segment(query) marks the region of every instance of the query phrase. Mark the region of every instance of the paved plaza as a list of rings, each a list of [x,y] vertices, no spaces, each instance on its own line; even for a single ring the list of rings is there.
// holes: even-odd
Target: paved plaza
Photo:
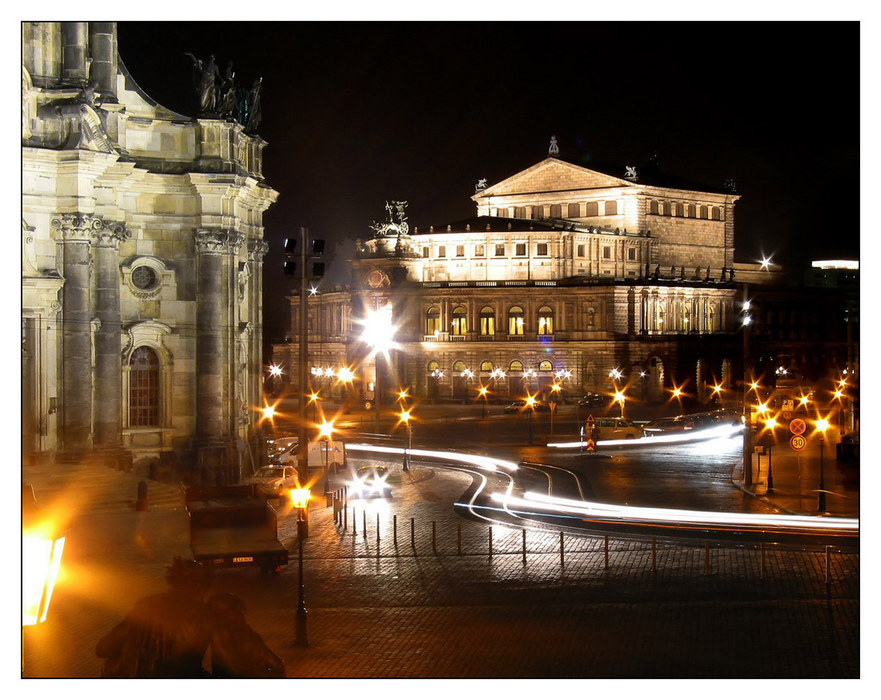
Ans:
[[[827,560],[822,549],[735,547],[730,544],[658,540],[611,537],[575,535],[557,531],[503,527],[462,517],[453,506],[472,483],[470,475],[434,465],[416,464],[409,475],[396,471],[393,498],[367,503],[351,500],[343,522],[335,522],[333,509],[314,501],[304,553],[309,648],[294,646],[297,603],[296,516],[281,508],[278,536],[291,552],[291,563],[277,576],[263,576],[255,569],[221,570],[215,575],[211,592],[234,592],[246,602],[248,621],[284,661],[290,678],[855,678],[860,676],[859,554],[832,549]],[[74,510],[61,580],[46,625],[24,630],[24,677],[97,677],[101,671],[94,644],[143,596],[165,590],[164,573],[173,556],[190,556],[187,516],[178,487],[149,481],[149,507],[144,513],[134,510],[139,475],[86,466],[69,468],[62,478],[51,468],[25,467],[23,477],[34,485],[39,502],[65,503]]]

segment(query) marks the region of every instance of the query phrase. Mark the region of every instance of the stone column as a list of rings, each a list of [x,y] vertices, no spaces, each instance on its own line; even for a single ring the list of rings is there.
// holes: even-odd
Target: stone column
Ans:
[[[120,282],[118,253],[120,241],[130,238],[132,233],[122,224],[105,223],[103,228],[97,231],[94,237],[95,283],[95,315],[100,324],[95,339],[94,442],[96,447],[117,450],[121,444],[121,341]]]
[[[79,86],[87,80],[88,76],[87,60],[88,38],[88,22],[62,22],[62,84]]]
[[[52,220],[52,227],[60,231],[62,237],[63,253],[62,328],[61,442],[64,452],[80,452],[91,447],[92,407],[90,261],[91,235],[105,227],[101,219],[91,214],[63,214]]]
[[[197,314],[196,319],[196,408],[197,468],[201,483],[207,485],[227,483],[234,437],[229,434],[229,422],[224,420],[224,406],[235,399],[225,389],[224,370],[233,351],[226,339],[231,336],[229,329],[232,320],[227,315],[229,287],[228,283],[229,265],[224,265],[224,256],[240,244],[241,234],[214,229],[198,231],[195,237]],[[227,405],[227,416],[235,409]]]
[[[116,22],[90,22],[89,27],[91,66],[90,71],[91,78],[97,83],[97,89],[101,94],[103,102],[116,102],[116,78],[118,70],[117,31]]]

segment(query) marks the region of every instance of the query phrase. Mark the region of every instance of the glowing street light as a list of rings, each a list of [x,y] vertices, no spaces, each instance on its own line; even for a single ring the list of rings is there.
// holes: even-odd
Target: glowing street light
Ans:
[[[62,556],[66,539],[55,524],[40,511],[30,484],[22,484],[22,566],[21,570],[22,596],[22,626],[32,626],[46,621],[53,592],[60,570]]]
[[[374,359],[375,365],[374,396],[375,424],[375,431],[379,434],[380,428],[381,374],[377,355],[382,355],[388,364],[389,358],[389,351],[398,347],[394,340],[394,335],[397,329],[392,322],[392,307],[388,303],[377,309],[368,309],[365,318],[359,322],[363,329],[360,340],[372,349],[367,359]]]
[[[283,372],[280,366],[276,364],[269,365],[269,373],[271,377],[278,377],[282,376]]]
[[[412,429],[411,425],[412,409],[404,409],[402,405],[402,409],[399,415],[399,422],[405,423],[407,428],[407,447],[404,452],[403,457],[403,464],[402,468],[404,472],[409,472],[409,454],[412,449]]]
[[[623,390],[617,390],[613,395],[613,401],[619,404],[620,410],[620,417],[624,419],[624,410],[626,398],[625,394]]]
[[[825,432],[829,429],[830,424],[827,418],[820,418],[815,421],[815,428],[819,435],[820,465],[820,478],[818,498],[818,512],[826,512],[826,495],[824,481],[824,450]]]
[[[487,406],[487,396],[489,389],[482,384],[478,390],[478,397],[483,399],[482,412],[482,418],[486,418]]]
[[[297,509],[298,560],[299,585],[298,606],[296,616],[296,646],[308,647],[307,630],[307,611],[305,605],[305,590],[303,568],[303,546],[304,540],[308,535],[308,529],[307,510],[310,497],[310,490],[299,486],[291,490],[291,498],[293,507]]]
[[[533,445],[533,419],[534,417],[536,400],[534,395],[528,395],[525,400],[525,405],[529,412],[529,444]]]
[[[319,430],[318,437],[324,441],[325,464],[324,477],[324,487],[325,495],[329,493],[328,481],[329,465],[329,450],[335,428],[334,427],[334,420],[327,421],[325,418],[322,423],[318,426]]]

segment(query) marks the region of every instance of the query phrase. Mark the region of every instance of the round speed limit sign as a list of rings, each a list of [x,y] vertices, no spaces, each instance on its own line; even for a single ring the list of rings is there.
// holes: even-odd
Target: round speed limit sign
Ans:
[[[793,449],[799,451],[803,449],[806,445],[806,438],[802,435],[793,435],[790,440],[790,444]]]

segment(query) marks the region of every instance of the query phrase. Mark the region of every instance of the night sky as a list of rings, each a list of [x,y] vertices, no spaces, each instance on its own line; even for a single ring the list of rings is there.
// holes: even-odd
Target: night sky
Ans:
[[[240,82],[264,77],[263,121],[257,132],[269,143],[264,152],[264,178],[281,196],[264,218],[270,251],[266,259],[265,336],[278,341],[286,331],[286,306],[282,297],[293,285],[282,273],[283,239],[307,225],[313,237],[326,239],[331,253],[329,283],[347,282],[346,264],[355,238],[369,238],[371,222],[383,219],[385,200],[407,200],[410,224],[423,230],[475,215],[471,196],[480,177],[493,184],[546,158],[550,135],[557,135],[561,158],[582,164],[644,164],[654,151],[663,171],[718,189],[726,178],[734,178],[741,198],[735,209],[737,261],[756,261],[762,253],[791,268],[809,264],[809,260],[859,256],[860,27],[857,22],[522,22],[329,23],[313,22],[119,22],[119,54],[138,84],[158,103],[188,116],[196,115],[188,50],[203,59],[213,52],[222,71],[231,59]]]

